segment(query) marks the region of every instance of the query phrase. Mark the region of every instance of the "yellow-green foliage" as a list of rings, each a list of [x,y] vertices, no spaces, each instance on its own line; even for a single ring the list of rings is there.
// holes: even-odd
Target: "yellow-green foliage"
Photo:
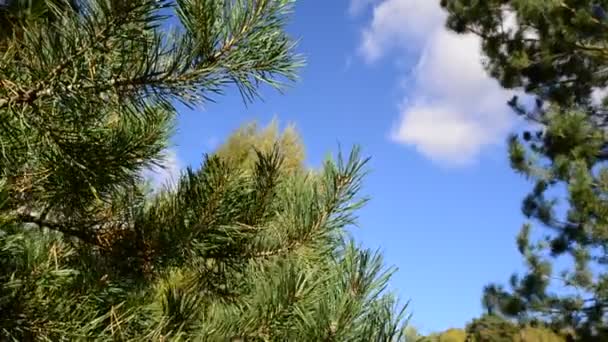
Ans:
[[[467,326],[467,330],[459,329],[449,329],[441,333],[434,333],[421,340],[424,342],[567,342],[565,334],[558,334],[547,328],[541,327],[524,326],[522,327],[512,322],[508,321],[496,316],[484,316],[474,320]]]
[[[465,342],[466,340],[466,333],[464,330],[460,329],[449,329],[447,330],[441,334],[439,336],[438,342]]]
[[[215,154],[228,163],[233,163],[242,167],[243,169],[248,170],[253,166],[257,159],[256,150],[267,153],[271,151],[274,145],[277,144],[284,159],[282,167],[283,171],[290,172],[298,171],[304,169],[305,150],[301,139],[294,126],[289,124],[281,133],[277,120],[272,120],[270,124],[261,129],[256,122],[244,125],[233,133],[224,144],[217,149]]]
[[[419,333],[418,329],[417,329],[413,326],[410,325],[405,328],[404,337],[404,342],[425,342],[426,340],[424,336]]]
[[[544,327],[521,326],[513,322],[494,315],[486,315],[474,320],[467,325],[467,342],[565,342],[565,338]]]
[[[467,335],[465,331],[461,329],[452,328],[440,333],[433,333],[421,339],[420,342],[466,342]]]
[[[526,327],[521,329],[519,334],[514,340],[514,342],[566,342],[565,337],[561,336],[550,330],[546,328],[530,327]]]

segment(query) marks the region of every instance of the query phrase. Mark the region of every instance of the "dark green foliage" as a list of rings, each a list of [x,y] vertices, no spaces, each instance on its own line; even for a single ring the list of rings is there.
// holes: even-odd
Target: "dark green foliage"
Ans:
[[[468,337],[468,341],[475,342],[513,342],[518,334],[520,329],[514,324],[494,315],[487,315],[477,319],[476,319],[467,325],[466,330]]]
[[[174,99],[193,106],[207,100],[214,93],[220,93],[227,83],[237,84],[251,99],[261,81],[278,87],[277,77],[293,78],[300,61],[293,53],[291,41],[281,30],[289,4],[281,1],[245,2],[226,2],[221,16],[205,10],[186,18],[182,12],[203,2],[181,1],[174,6],[170,2],[140,0],[128,3],[100,1],[79,2],[79,10],[48,5],[49,10],[57,19],[53,22],[34,20],[16,24],[14,29],[23,35],[9,39],[0,60],[0,115],[3,133],[0,138],[4,153],[2,172],[10,181],[17,197],[30,202],[29,198],[36,198],[36,209],[49,217],[69,216],[78,228],[73,234],[85,239],[95,240],[91,229],[108,209],[104,204],[114,192],[131,185],[141,170],[158,162],[167,140],[175,114],[172,104]],[[185,23],[189,20],[200,22],[199,26],[175,34],[159,29],[167,17],[163,13],[175,6]],[[201,52],[197,36],[204,36],[216,42],[211,51]],[[202,23],[201,18],[212,15],[215,21]],[[251,44],[260,44],[253,53],[247,52]],[[214,1],[216,7],[225,1]],[[21,213],[26,218],[30,213]]]
[[[2,0],[0,3],[0,46],[2,46],[4,40],[12,37],[23,38],[23,31],[18,28],[29,21],[45,21],[49,23],[56,23],[59,18],[51,8],[58,7],[62,10],[71,9],[78,10],[77,0],[56,0],[52,1],[48,0]]]
[[[201,339],[213,341],[232,336],[245,338],[282,341],[288,340],[388,341],[402,339],[404,315],[393,297],[382,293],[393,270],[385,270],[380,255],[357,248],[345,239],[345,227],[354,220],[353,213],[362,203],[353,197],[359,186],[362,163],[354,153],[346,164],[327,162],[320,176],[282,174],[271,171],[281,168],[274,155],[261,155],[257,167],[265,169],[264,177],[277,177],[274,182],[263,181],[264,187],[260,186],[260,173],[245,175],[238,169],[228,169],[218,159],[209,159],[198,171],[190,170],[185,173],[174,190],[168,189],[149,199],[141,198],[115,240],[110,242],[110,254],[100,250],[78,251],[78,244],[72,248],[58,232],[5,225],[1,239],[3,273],[0,305],[5,317],[0,323],[5,335],[22,340],[31,337],[70,340],[87,335],[100,340],[121,338],[137,340],[149,335],[150,339],[171,338]],[[267,206],[258,208],[260,192],[272,194]]]
[[[585,0],[444,0],[440,2],[449,13],[447,26],[457,32],[470,32],[481,37],[486,68],[507,89],[522,89],[537,98],[531,110],[515,97],[508,104],[518,113],[540,125],[539,129],[510,137],[509,151],[512,167],[536,184],[524,201],[521,209],[525,215],[549,228],[543,236],[533,233],[531,225],[526,224],[517,238],[518,249],[525,259],[528,270],[526,275],[511,277],[511,292],[493,285],[486,289],[484,303],[489,312],[515,317],[525,322],[536,319],[547,320],[557,326],[576,329],[578,339],[603,340],[608,326],[607,266],[608,254],[608,207],[606,202],[608,175],[606,167],[608,140],[605,129],[606,109],[598,90],[608,87],[607,60],[608,23],[605,13],[608,2]],[[558,257],[565,270],[555,269]],[[555,291],[555,284],[563,290]]]
[[[366,162],[355,149],[347,159],[328,160],[321,170],[290,172],[302,159],[285,168],[285,155],[297,149],[297,139],[271,138],[267,147],[247,154],[247,163],[234,163],[223,153],[206,157],[199,169],[187,168],[175,183],[151,194],[141,176],[146,167],[160,163],[176,117],[175,100],[190,106],[203,104],[232,84],[238,87],[246,100],[253,100],[263,82],[278,89],[284,80],[292,80],[301,61],[293,51],[294,44],[283,29],[292,2],[283,0],[78,1],[76,6],[63,6],[69,2],[48,0],[9,8],[10,24],[1,40],[0,77],[0,340],[15,341],[183,341],[396,341],[404,338],[405,308],[384,288],[393,270],[384,267],[381,255],[358,247],[348,239],[347,228],[355,222],[355,213],[366,201],[358,195]],[[181,25],[169,33],[166,19],[173,10]]]
[[[447,26],[458,33],[471,32],[482,37],[483,48],[487,68],[490,74],[501,82],[505,88],[522,88],[527,92],[541,95],[543,99],[562,104],[588,104],[593,87],[605,87],[608,77],[605,71],[607,50],[604,44],[608,36],[608,23],[605,18],[598,18],[593,12],[598,8],[607,8],[607,1],[582,0],[440,0],[442,6],[449,11]]]

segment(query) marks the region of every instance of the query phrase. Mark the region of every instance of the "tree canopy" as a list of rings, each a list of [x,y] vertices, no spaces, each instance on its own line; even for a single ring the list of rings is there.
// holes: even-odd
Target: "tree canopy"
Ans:
[[[288,125],[281,133],[279,130],[279,123],[277,119],[273,119],[266,127],[262,128],[255,122],[250,123],[241,127],[232,134],[225,143],[220,146],[213,154],[230,164],[240,165],[247,169],[256,161],[258,152],[268,153],[274,149],[277,145],[282,149],[278,152],[283,156],[283,171],[288,172],[296,172],[305,170],[304,159],[305,161],[305,152],[303,144],[294,124]]]
[[[449,14],[446,24],[448,28],[459,33],[472,33],[482,38],[482,47],[484,54],[484,63],[490,75],[497,79],[507,89],[520,88],[528,93],[532,93],[552,102],[567,105],[588,105],[594,89],[603,88],[607,85],[608,80],[605,68],[607,48],[604,43],[608,38],[608,26],[605,1],[581,0],[489,0],[485,1],[471,0],[439,0]]]
[[[564,342],[569,341],[567,332],[554,332],[551,327],[540,325],[518,324],[497,315],[484,315],[474,319],[466,325],[465,329],[451,328],[439,333],[434,333],[427,336],[418,336],[411,341],[422,342]]]
[[[529,271],[522,277],[515,275],[510,279],[511,291],[497,285],[487,287],[484,301],[490,312],[517,318],[524,321],[537,319],[548,320],[557,325],[577,329],[579,339],[605,339],[608,326],[608,262],[608,204],[605,197],[608,192],[607,146],[605,90],[607,86],[608,26],[605,1],[577,0],[500,0],[442,0],[441,4],[448,12],[447,27],[459,33],[473,33],[481,38],[484,64],[488,72],[506,88],[525,92],[536,98],[532,107],[515,97],[508,104],[534,124],[529,130],[511,137],[509,150],[512,167],[534,182],[534,188],[522,203],[523,214],[548,228],[543,233],[532,231],[532,224],[525,224],[517,238],[517,245]],[[558,258],[564,270],[555,270]],[[556,286],[565,290],[556,291]]]

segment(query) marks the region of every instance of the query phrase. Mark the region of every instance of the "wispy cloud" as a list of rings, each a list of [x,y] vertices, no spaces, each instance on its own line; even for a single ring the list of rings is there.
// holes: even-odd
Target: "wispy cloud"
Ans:
[[[379,0],[351,0],[350,3],[349,10],[349,14],[353,15],[357,15],[359,14],[369,6],[374,3],[378,1]]]
[[[372,19],[363,30],[359,49],[362,56],[368,63],[374,63],[383,58],[406,58],[414,53],[419,59],[413,63],[413,76],[400,108],[399,118],[390,135],[395,142],[414,147],[418,151],[433,160],[451,165],[463,165],[475,160],[484,148],[502,142],[513,124],[513,116],[505,104],[511,94],[502,89],[496,81],[488,77],[481,64],[480,39],[471,35],[458,35],[446,30],[444,26],[446,15],[439,6],[439,0],[383,0],[373,7]]]
[[[162,167],[153,167],[144,171],[144,178],[148,179],[151,182],[154,189],[158,189],[174,182],[178,179],[182,166],[175,150],[171,149],[164,150],[164,153]]]

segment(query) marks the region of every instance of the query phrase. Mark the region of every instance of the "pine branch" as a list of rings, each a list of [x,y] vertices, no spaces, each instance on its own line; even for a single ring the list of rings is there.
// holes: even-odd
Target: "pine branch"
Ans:
[[[75,63],[77,59],[97,46],[104,43],[112,37],[111,30],[117,29],[124,25],[129,23],[129,14],[144,5],[134,2],[134,6],[126,8],[118,15],[113,17],[109,21],[105,22],[99,31],[91,37],[88,44],[78,49],[71,55],[65,57],[61,63],[56,66],[49,72],[47,80],[40,81],[29,89],[19,89],[15,90],[7,87],[11,85],[15,87],[14,83],[8,80],[0,80],[0,85],[5,86],[15,94],[11,98],[0,98],[0,109],[6,108],[10,105],[30,105],[36,100],[46,96],[54,95],[53,89],[50,85],[55,80],[60,77],[62,72],[71,65]],[[63,15],[72,15],[77,16],[77,13],[72,10],[68,13],[60,13]],[[78,86],[66,89],[70,91],[77,90]]]
[[[30,214],[22,213],[17,216],[18,221],[25,224],[29,223],[34,224],[42,228],[47,228],[59,232],[68,236],[75,237],[84,242],[91,245],[95,245],[100,246],[99,242],[92,235],[86,234],[84,230],[72,229],[68,228],[62,224],[42,219],[40,217]]]
[[[46,79],[40,81],[28,89],[16,89],[11,97],[0,99],[0,109],[13,105],[30,105],[37,100],[57,96],[64,93],[83,92],[88,96],[101,94],[111,90],[124,97],[124,92],[137,96],[153,96],[163,101],[173,98],[190,104],[194,98],[189,99],[183,95],[207,96],[196,92],[202,88],[207,91],[219,92],[222,86],[228,83],[235,83],[242,90],[245,97],[249,98],[256,93],[256,82],[261,81],[279,88],[279,84],[271,79],[274,73],[293,79],[293,71],[300,66],[301,62],[298,56],[291,55],[292,45],[282,35],[275,35],[271,32],[279,28],[273,26],[281,23],[273,23],[274,11],[282,11],[279,5],[259,5],[256,1],[256,15],[246,19],[237,31],[202,62],[191,63],[196,57],[196,37],[184,36],[171,45],[162,47],[162,35],[158,30],[150,31],[153,37],[150,48],[161,56],[173,52],[164,68],[158,69],[156,61],[140,70],[144,73],[126,76],[115,75],[112,77],[98,80],[81,77],[75,79],[66,87],[61,89],[52,85],[60,73],[85,53],[118,34],[122,25],[129,24],[129,14],[147,5],[150,1],[141,1],[139,8],[137,5],[124,9],[122,15],[110,21],[92,37],[86,37],[90,43],[69,56],[65,56],[62,61]],[[265,43],[265,38],[256,30],[264,28],[264,20],[271,20],[267,28],[268,34],[274,41],[273,51],[268,51],[266,56],[247,56],[242,54],[248,45]],[[139,39],[148,39],[143,34],[139,37],[133,36],[128,38],[135,42]],[[261,7],[267,7],[268,14],[262,11]],[[9,84],[10,80],[2,80],[3,84]],[[240,10],[234,6],[233,11]],[[149,69],[152,65],[157,69]],[[146,59],[142,63],[149,63]],[[263,3],[275,3],[271,1]]]
[[[278,243],[276,248],[258,250],[254,249],[245,253],[246,256],[253,258],[266,258],[281,255],[285,255],[322,237],[329,236],[336,232],[340,235],[348,224],[354,223],[350,216],[352,212],[360,207],[365,203],[365,199],[356,201],[355,197],[359,189],[361,179],[364,175],[362,169],[369,159],[359,160],[359,150],[356,146],[352,151],[346,164],[340,153],[337,166],[330,162],[326,163],[323,176],[323,186],[325,193],[321,196],[313,197],[314,204],[320,207],[310,206],[318,211],[314,215],[314,219],[307,228],[302,235],[289,236]]]

